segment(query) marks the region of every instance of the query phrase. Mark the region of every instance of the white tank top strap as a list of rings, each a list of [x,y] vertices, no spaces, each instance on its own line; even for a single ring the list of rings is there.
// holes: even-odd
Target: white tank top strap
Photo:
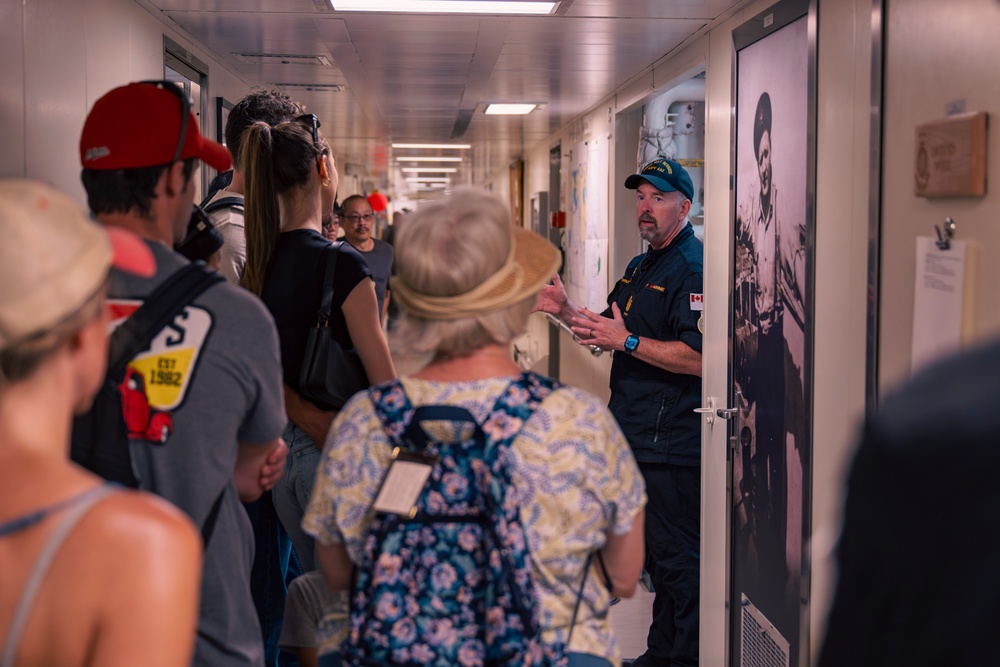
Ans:
[[[77,496],[41,551],[18,602],[0,654],[0,667],[14,667],[21,635],[36,597],[51,564],[65,539],[77,524],[95,504],[108,495],[118,491],[118,487],[108,484],[103,484]]]

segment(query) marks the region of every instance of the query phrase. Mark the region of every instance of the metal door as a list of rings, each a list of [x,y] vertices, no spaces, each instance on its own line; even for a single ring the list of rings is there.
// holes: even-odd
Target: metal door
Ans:
[[[808,665],[808,572],[803,556],[810,520],[809,489],[809,416],[807,391],[811,358],[807,354],[811,323],[811,246],[814,191],[814,100],[815,24],[808,0],[784,0],[733,32],[737,56],[733,258],[730,348],[732,390],[727,408],[731,465],[731,558],[729,606],[731,664],[740,667]]]

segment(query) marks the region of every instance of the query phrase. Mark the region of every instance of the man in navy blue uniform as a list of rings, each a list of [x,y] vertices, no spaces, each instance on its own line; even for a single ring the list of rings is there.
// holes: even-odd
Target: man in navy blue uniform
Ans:
[[[647,564],[655,595],[646,651],[632,665],[698,665],[700,541],[701,420],[693,410],[701,404],[703,281],[703,248],[687,219],[693,195],[692,181],[682,166],[673,160],[658,158],[625,180],[625,188],[636,190],[639,236],[649,244],[647,252],[633,258],[608,298],[608,308],[598,315],[571,302],[558,276],[543,290],[536,309],[558,316],[579,336],[581,344],[614,351],[610,382],[611,396],[609,407],[626,436],[645,479],[648,497],[645,532]]]

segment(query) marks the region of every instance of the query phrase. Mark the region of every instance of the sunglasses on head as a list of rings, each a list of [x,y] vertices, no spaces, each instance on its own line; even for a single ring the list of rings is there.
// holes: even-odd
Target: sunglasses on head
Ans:
[[[318,118],[315,114],[304,114],[295,118],[295,122],[303,122],[307,124],[311,127],[313,145],[319,153],[323,151],[319,143],[318,129],[322,126]]]
[[[323,150],[319,142],[319,138],[318,129],[322,126],[318,118],[315,114],[304,114],[295,118],[295,122],[303,122],[307,124],[311,127],[313,145],[318,154],[323,155]],[[317,163],[317,171],[320,172],[320,168]]]
[[[156,86],[176,96],[181,101],[181,123],[178,143],[173,157],[170,163],[172,164],[180,159],[185,144],[188,127],[191,108],[191,102],[185,93],[175,82],[167,80],[148,80],[139,82],[140,84]]]

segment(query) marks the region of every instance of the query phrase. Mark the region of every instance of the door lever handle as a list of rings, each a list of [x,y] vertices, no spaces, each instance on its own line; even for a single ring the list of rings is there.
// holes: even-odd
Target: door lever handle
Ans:
[[[720,418],[727,420],[731,419],[738,414],[738,408],[720,408],[716,410],[716,415]]]

